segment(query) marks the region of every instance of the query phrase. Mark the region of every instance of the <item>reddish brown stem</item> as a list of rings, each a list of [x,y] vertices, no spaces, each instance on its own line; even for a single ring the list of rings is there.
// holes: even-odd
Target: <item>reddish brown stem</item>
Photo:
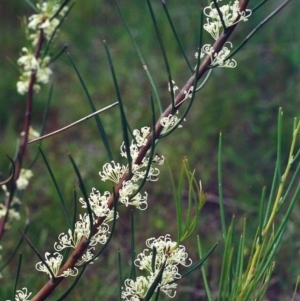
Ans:
[[[32,72],[30,79],[27,97],[25,116],[23,131],[24,135],[22,136],[17,156],[15,167],[15,173],[11,183],[10,191],[10,195],[6,197],[4,204],[8,211],[9,209],[11,201],[15,192],[16,186],[16,181],[18,180],[22,166],[23,159],[25,155],[28,139],[29,130],[31,122],[32,107],[34,90],[34,86],[36,79],[36,74]],[[38,60],[41,51],[44,40],[44,34],[42,29],[40,32],[37,46],[34,55]],[[8,213],[0,220],[0,240],[5,232],[5,225],[8,218]]]

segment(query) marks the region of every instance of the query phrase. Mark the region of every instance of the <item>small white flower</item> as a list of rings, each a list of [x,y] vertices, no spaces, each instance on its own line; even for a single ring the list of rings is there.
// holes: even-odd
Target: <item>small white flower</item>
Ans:
[[[28,293],[28,292],[27,288],[23,288],[22,290],[17,290],[16,293],[15,297],[15,301],[30,301],[29,297],[30,297],[32,293]]]
[[[125,205],[126,206],[130,205],[129,204],[129,199],[132,194],[137,190],[139,186],[136,184],[132,184],[134,183],[130,180],[127,181],[122,183],[122,187],[123,186],[119,191],[119,201]]]
[[[45,255],[45,261],[48,265],[55,277],[59,277],[58,274],[63,258],[63,257],[60,253],[56,252],[53,254],[46,252]],[[49,275],[50,278],[52,278],[51,274],[45,264],[41,261],[40,261],[35,266],[38,271],[44,272]]]
[[[147,201],[147,197],[148,195],[146,191],[144,194],[144,198],[141,194],[142,193],[137,193],[133,198],[132,197],[128,203],[129,205],[134,206],[138,209],[142,210],[146,210],[148,207]]]
[[[125,291],[122,286],[122,290],[121,297],[127,301],[139,301],[145,297],[147,292],[150,285],[150,284],[146,277],[141,276],[136,278],[136,282],[130,279],[126,279],[124,283],[125,285]]]
[[[74,267],[73,269],[69,268],[66,270],[60,275],[58,276],[61,277],[76,276],[78,275],[78,269]]]
[[[230,49],[229,48],[225,46],[228,43],[231,49],[232,47],[232,43],[228,41],[218,53],[215,53],[213,47],[210,46],[212,45],[207,44],[203,46],[202,50],[203,52],[211,57],[211,65],[214,66],[231,68],[235,68],[237,66],[237,62],[233,59],[227,59],[230,53]]]
[[[136,143],[139,148],[145,145],[146,145],[147,141],[147,136],[149,135],[150,131],[150,127],[145,127],[141,128],[141,131],[140,131],[136,129],[133,132],[133,136],[135,137]]]
[[[49,82],[50,78],[50,77],[52,74],[52,72],[50,68],[46,66],[39,68],[37,72],[36,77],[37,82],[44,84],[47,84]]]
[[[108,200],[110,197],[110,192],[106,191],[105,191],[103,195],[97,190],[94,188],[92,188],[92,191],[88,200],[91,208],[94,213],[97,217],[103,217],[108,215],[110,210],[108,207]],[[83,198],[78,199],[82,204],[82,208],[87,208],[87,204]]]
[[[82,236],[79,237],[76,231],[74,235],[73,235],[71,230],[69,228],[68,233],[69,234],[62,233],[58,236],[59,242],[60,243],[55,242],[54,247],[54,248],[56,251],[60,251],[64,249],[69,247],[71,248],[75,248],[79,243]]]
[[[29,181],[33,175],[32,171],[27,169],[21,169],[21,171],[18,180],[16,182],[17,188],[18,190],[22,190],[26,189],[29,183]]]
[[[87,250],[82,256],[81,259],[77,261],[76,265],[81,265],[82,263],[90,261],[92,259],[94,260],[89,263],[92,264],[93,264],[95,259],[96,260],[99,258],[93,258],[94,256],[95,255],[91,252],[96,249],[93,247],[92,247],[88,249]]]
[[[99,226],[98,225],[97,231],[91,238],[89,245],[92,246],[94,246],[98,244],[105,244],[107,241],[108,237],[110,233],[109,231],[109,227],[107,224],[103,223]]]
[[[37,45],[38,40],[39,36],[39,30],[43,30],[45,38],[49,40],[58,26],[60,22],[58,18],[53,18],[54,14],[59,10],[59,4],[54,4],[47,2],[43,2],[42,5],[37,4],[37,8],[41,12],[33,15],[28,18],[28,28],[34,32],[28,37],[31,39],[34,46]],[[64,6],[64,9],[60,12],[59,16],[64,16],[68,8]]]
[[[157,165],[162,165],[164,164],[164,160],[165,160],[164,156],[163,156],[156,154],[152,160],[153,162],[159,164]]]
[[[77,268],[65,270],[62,274],[58,275],[58,273],[60,269],[63,258],[63,257],[60,253],[56,252],[53,254],[46,252],[45,255],[45,260],[52,272],[55,277],[60,277],[75,276],[79,273],[78,272]],[[37,263],[35,267],[39,271],[44,272],[49,275],[50,279],[52,276],[45,264],[42,261]]]
[[[17,92],[22,95],[26,94],[27,93],[29,89],[29,85],[31,80],[31,72],[23,72],[20,77],[18,82],[17,83]],[[33,86],[33,89],[37,94],[40,90],[40,85],[39,85],[35,83]]]
[[[144,157],[141,163],[142,164],[133,164],[132,169],[132,171],[133,175],[131,180],[134,182],[136,182],[140,180],[145,178],[149,162],[149,158],[145,157]],[[153,168],[151,165],[150,168],[148,172],[146,180],[149,181],[156,181],[158,180],[158,176],[160,172],[158,168]],[[152,162],[154,162],[156,163],[153,159]],[[161,162],[160,162],[161,164],[163,163]]]
[[[103,167],[103,172],[99,172],[99,174],[101,178],[102,181],[110,180],[115,183],[117,184],[124,174],[126,170],[126,167],[113,161],[110,163],[106,163]]]
[[[24,71],[28,71],[35,72],[39,69],[39,63],[33,53],[29,52],[27,48],[23,46],[22,50],[23,56],[20,57],[17,62],[19,66],[21,66]]]
[[[179,119],[176,115],[169,114],[167,117],[163,117],[160,119],[160,123],[163,127],[162,134],[173,128],[177,125],[178,125]]]
[[[83,216],[80,213],[79,218],[80,220],[75,223],[74,236],[76,235],[76,241],[83,239],[81,238],[83,237],[88,238],[90,233],[90,228],[91,228],[90,224],[90,220],[88,214],[85,213]]]

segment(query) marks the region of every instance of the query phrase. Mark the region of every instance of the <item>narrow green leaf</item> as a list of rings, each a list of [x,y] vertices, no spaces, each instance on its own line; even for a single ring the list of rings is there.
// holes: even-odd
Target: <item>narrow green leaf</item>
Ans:
[[[233,226],[234,216],[232,219],[231,227],[230,225],[227,235],[225,237],[225,246],[223,256],[221,272],[220,274],[219,289],[218,299],[219,301],[224,300],[228,297],[228,292],[229,286],[228,288],[229,283],[228,282],[230,275],[232,256],[232,248],[233,230]]]
[[[109,144],[109,141],[102,123],[100,117],[97,115],[95,115],[95,120],[99,131],[106,150],[108,156],[110,161],[114,160],[113,159],[113,158]],[[96,108],[95,107],[92,99],[89,93],[84,81],[71,56],[69,52],[67,51],[68,56],[73,67],[79,79],[85,93],[88,101],[93,112],[96,112]]]
[[[161,101],[156,86],[149,70],[144,59],[138,46],[133,36],[126,20],[116,0],[114,0],[114,2],[116,6],[124,24],[128,34],[129,35],[132,42],[140,60],[143,67],[143,70],[145,70],[147,76],[157,101],[160,114],[162,114],[163,111]]]
[[[210,289],[208,283],[207,279],[204,265],[202,265],[201,270],[203,280],[206,294],[208,301],[212,301],[214,300]],[[197,247],[199,255],[199,258],[202,258],[203,256],[202,248],[201,245],[199,237],[199,235],[197,235]]]
[[[255,7],[251,9],[252,13],[258,9],[269,0],[264,0],[262,1],[255,6]]]
[[[300,276],[298,276],[297,279],[294,291],[293,296],[291,301],[295,301],[296,299],[297,294],[298,296],[298,289],[300,278]]]
[[[79,182],[79,187],[83,195],[84,199],[85,202],[87,206],[87,210],[89,217],[90,227],[90,231],[89,236],[87,239],[87,245],[90,240],[93,234],[93,213],[90,204],[88,196],[85,188],[84,183],[79,170],[76,163],[75,162],[70,153],[68,153],[68,156],[72,165],[73,168],[76,174],[78,182]]]
[[[282,114],[283,116],[282,108],[279,108],[278,117],[278,121],[277,138],[277,160],[276,165],[278,166],[277,169],[278,177],[278,181],[281,182],[282,173],[281,168],[281,153],[282,135]]]
[[[54,30],[45,48],[45,51],[43,51],[42,62],[47,55],[52,45],[52,43],[57,33],[57,32],[62,25],[66,18],[70,12],[74,5],[74,3],[72,3],[62,18],[60,19],[58,24]]]
[[[51,57],[51,59],[49,63],[50,64],[54,63],[61,55],[67,51],[68,47],[66,44],[57,54],[53,55],[53,57]]]
[[[222,176],[222,133],[220,133],[219,138],[218,157],[218,184],[219,200],[220,212],[221,222],[222,228],[223,238],[226,239],[226,228],[225,217],[224,202],[223,195]]]
[[[21,267],[22,261],[22,254],[19,254],[19,257],[17,270],[15,280],[14,289],[13,293],[12,300],[15,300],[16,293],[19,279]]]
[[[244,261],[245,247],[246,225],[246,218],[244,218],[243,229],[243,231],[240,237],[239,245],[237,255],[235,276],[236,280],[235,286],[236,292],[235,290],[234,295],[237,295],[238,291],[239,288],[242,283],[243,272],[244,264],[243,266]]]
[[[180,226],[181,224],[182,219],[181,218],[181,214],[179,210],[180,208],[181,197],[182,197],[179,193],[178,188],[179,190],[178,185],[175,185],[175,183],[172,170],[170,164],[167,157],[166,160],[166,164],[171,182],[173,194],[173,196],[175,203],[176,214],[177,228],[177,242],[180,242],[181,230]]]
[[[171,74],[171,71],[169,63],[167,56],[166,50],[159,30],[158,27],[155,15],[154,14],[150,0],[147,0],[147,2],[151,17],[155,30],[157,38],[163,57],[164,62],[168,77],[168,82],[170,86],[170,92],[172,103],[173,110],[175,107],[175,97],[173,89],[173,82]]]
[[[172,30],[174,36],[180,49],[188,67],[193,74],[194,71],[191,65],[183,48],[183,46],[177,33],[175,27],[173,23],[166,5],[165,0],[162,0],[162,4],[164,9],[169,23]]]
[[[60,5],[59,9],[55,12],[55,14],[48,20],[51,21],[59,15],[59,14],[62,10],[68,3],[70,0],[64,0]]]
[[[15,255],[20,247],[23,241],[23,236],[21,236],[18,241],[15,247],[10,251],[10,255],[8,257],[3,263],[0,268],[0,272],[8,265],[15,256]],[[27,223],[24,228],[23,233],[25,233],[26,234],[29,228],[29,223]]]
[[[282,206],[285,202],[288,199],[289,195],[294,187],[295,184],[297,180],[298,182],[300,170],[300,163],[299,163],[294,173],[292,178],[289,182],[288,188],[287,189],[283,197],[282,198],[281,202],[278,208],[278,212],[280,210]]]
[[[128,135],[127,126],[127,120],[124,108],[123,103],[118,85],[116,76],[111,56],[105,40],[103,40],[103,44],[106,52],[113,80],[118,100],[120,111],[121,122],[122,124],[123,138],[125,145],[128,163],[129,172],[131,175],[131,170],[132,166],[131,165],[132,159],[130,153],[130,143]]]
[[[261,199],[260,203],[259,214],[259,224],[258,231],[259,243],[263,242],[262,241],[262,234],[264,223],[263,225],[264,209],[266,193],[266,187],[263,187]]]
[[[166,260],[163,264],[163,265],[157,276],[149,288],[147,293],[144,299],[144,301],[149,301],[154,293],[156,288],[161,281],[164,270],[166,265]]]
[[[183,271],[181,275],[182,275],[182,279],[185,275],[186,276],[192,272],[196,269],[200,267],[204,263],[214,250],[217,246],[219,242],[215,242],[217,243],[211,247],[211,249],[206,253],[204,257],[203,257],[198,261],[188,268]],[[178,280],[173,281],[174,282]]]
[[[274,174],[271,189],[268,201],[266,210],[265,212],[265,216],[263,226],[265,227],[268,221],[272,204],[274,197],[277,181],[278,177],[277,176],[277,163],[275,167]]]
[[[75,186],[73,189],[73,193],[74,207],[73,213],[72,224],[73,225],[72,228],[72,232],[74,232],[76,220],[77,220],[77,194]]]
[[[38,145],[38,147],[40,154],[41,154],[48,171],[50,175],[52,181],[54,185],[60,201],[62,205],[63,210],[67,223],[68,227],[71,228],[71,224],[65,201],[61,193],[55,177],[50,166],[48,161],[40,145]]]
[[[154,301],[157,301],[159,297],[160,293],[160,286],[157,290]]]
[[[30,0],[23,0],[37,13],[39,13],[39,11],[37,7],[36,8],[36,4],[35,6]]]
[[[286,0],[281,4],[270,14],[255,27],[244,39],[236,48],[235,50],[230,53],[230,55],[225,59],[227,60],[234,56],[240,49],[246,45],[246,44],[258,31],[260,29],[266,24],[278,13],[292,0]],[[255,10],[263,4],[268,0],[265,0],[261,2],[262,4],[258,4],[253,10]]]
[[[50,274],[52,279],[54,279],[56,278],[48,264],[44,259],[43,257],[34,246],[26,235],[20,230],[19,230],[21,234],[30,247],[33,251],[35,253],[45,266]]]
[[[219,6],[217,2],[217,0],[213,0],[214,3],[218,14],[221,21],[224,32],[226,32],[227,27],[226,27],[223,16],[222,12],[220,10]]]
[[[155,272],[156,262],[157,251],[156,247],[153,247],[152,251],[151,266],[152,272]]]

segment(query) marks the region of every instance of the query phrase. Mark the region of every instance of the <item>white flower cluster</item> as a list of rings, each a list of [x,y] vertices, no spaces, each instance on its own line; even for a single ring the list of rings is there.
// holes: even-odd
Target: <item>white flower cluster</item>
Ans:
[[[106,243],[109,235],[109,227],[107,223],[113,220],[114,211],[109,209],[107,203],[110,194],[108,192],[102,195],[94,187],[88,200],[92,211],[92,218],[93,224],[97,222],[97,217],[105,217],[104,221],[98,228],[96,233],[91,238],[87,251],[77,263],[79,265],[84,262],[90,261],[93,257],[92,249],[93,251],[94,247],[97,243],[104,244]],[[69,228],[67,234],[61,233],[58,237],[59,242],[54,244],[55,251],[61,251],[66,248],[76,248],[80,242],[82,238],[88,238],[92,227],[93,227],[90,222],[90,218],[88,214],[80,214],[79,219],[75,224],[74,233]],[[67,270],[62,274],[58,275],[63,257],[60,253],[56,252],[51,255],[48,251],[45,255],[45,260],[48,265],[55,276],[56,277],[76,276],[78,272],[76,268]],[[38,262],[36,265],[36,269],[46,273],[51,276],[49,271],[43,262]],[[78,199],[82,205],[82,208],[87,208],[87,205],[83,198]]]
[[[22,53],[23,55],[19,58],[17,62],[21,69],[21,74],[18,82],[17,83],[17,90],[19,94],[23,95],[28,92],[29,86],[31,79],[31,74],[35,74],[36,78],[36,82],[33,87],[35,92],[40,92],[40,87],[39,83],[45,84],[49,82],[49,79],[52,72],[48,66],[50,60],[50,56],[46,56],[43,60],[37,59],[33,53],[25,47],[22,47]]]
[[[47,40],[50,40],[57,29],[58,25],[59,25],[60,21],[57,17],[64,17],[68,9],[66,5],[55,18],[53,18],[57,13],[60,7],[60,5],[56,3],[53,3],[53,0],[48,2],[44,2],[40,5],[38,2],[36,5],[39,11],[39,14],[35,14],[29,17],[28,22],[29,20],[28,26],[29,30],[32,30],[32,32],[29,37],[29,38],[34,46],[37,45],[39,37],[39,30],[43,30],[44,35]]]
[[[108,208],[108,201],[111,197],[111,192],[105,191],[102,195],[97,189],[93,188],[88,199],[89,205],[92,211],[92,216],[89,216],[87,213],[79,215],[79,220],[75,223],[74,232],[70,229],[65,233],[61,233],[58,237],[59,242],[54,243],[54,248],[57,252],[51,255],[48,251],[45,255],[45,260],[55,277],[64,277],[77,275],[78,271],[76,268],[65,271],[63,274],[58,275],[62,263],[63,257],[59,252],[66,248],[71,248],[75,249],[83,238],[89,238],[92,229],[97,222],[97,218],[101,217],[104,219],[90,239],[88,248],[76,265],[96,259],[92,252],[97,244],[106,244],[110,233],[108,223],[114,219],[114,209]],[[133,162],[137,159],[139,149],[146,144],[148,136],[150,132],[150,128],[144,127],[140,130],[133,130],[134,140],[131,144],[130,149],[130,154],[133,160],[132,171],[133,175],[131,180],[123,181],[122,186],[119,192],[119,201],[127,206],[132,205],[142,210],[147,208],[147,192],[143,196],[139,193],[133,196],[139,187],[136,182],[146,176],[146,169],[149,163],[149,158],[144,158],[141,164],[136,164]],[[113,161],[103,166],[103,171],[99,173],[102,181],[110,180],[114,183],[118,183],[121,179],[127,169],[127,167]],[[151,166],[146,180],[152,181],[156,181],[159,173],[158,169]],[[51,277],[51,274],[45,264],[41,261],[36,264],[36,269],[46,273]],[[157,155],[153,158],[151,163],[163,164],[164,158]],[[127,157],[124,142],[121,146],[121,155]],[[86,202],[82,197],[79,200],[85,210],[88,207]],[[118,218],[118,212],[115,217]]]
[[[135,281],[131,279],[126,279],[124,283],[126,288],[122,288],[122,292],[121,297],[127,301],[131,301],[142,300],[146,295],[149,289],[161,271],[161,270],[164,265],[164,268],[161,279],[156,288],[156,292],[158,288],[168,296],[171,298],[175,296],[177,285],[174,281],[181,278],[181,276],[178,270],[178,265],[189,266],[192,264],[191,259],[188,259],[188,255],[185,251],[184,246],[178,244],[169,237],[169,234],[158,238],[151,238],[146,241],[146,244],[148,248],[138,255],[135,264],[139,269],[148,273],[148,276],[138,276]]]
[[[54,276],[57,277],[62,277],[75,276],[79,273],[77,268],[65,270],[62,274],[58,275],[59,269],[60,271],[61,264],[63,260],[63,256],[60,253],[56,252],[53,254],[46,252],[45,255],[45,261],[51,270]],[[46,265],[41,261],[36,264],[36,269],[39,271],[44,272],[48,274],[51,279],[53,277],[52,276]]]
[[[250,17],[252,13],[251,9],[247,9],[241,13],[239,6],[239,1],[235,0],[231,6],[231,3],[219,7],[222,17],[224,23],[227,28],[241,21],[247,22],[249,17]],[[213,7],[214,3],[212,2],[210,5],[204,8],[204,13],[207,17],[207,22],[204,26],[204,29],[210,33],[212,37],[216,40],[219,38],[220,34],[223,29],[222,22],[219,14],[216,8]],[[221,2],[223,0],[217,0],[217,2]],[[240,18],[237,20],[238,16]]]
[[[17,83],[17,90],[19,94],[23,95],[28,92],[29,86],[31,80],[32,74],[35,74],[36,79],[33,88],[35,92],[40,92],[40,84],[45,84],[49,82],[49,79],[52,72],[48,66],[50,61],[50,57],[46,55],[43,59],[37,58],[33,51],[23,46],[22,51],[22,55],[17,62],[21,70],[21,74]],[[56,31],[60,21],[57,17],[53,18],[53,17],[59,10],[60,6],[49,1],[50,2],[43,2],[40,6],[39,2],[36,6],[39,11],[40,12],[29,17],[27,26],[30,32],[29,37],[28,37],[33,47],[37,45],[41,31],[42,31],[45,39],[49,41]],[[65,15],[68,8],[65,7],[59,12],[58,17],[62,17]]]
[[[232,43],[228,42],[229,48],[224,45],[220,52],[216,53],[212,46],[210,44],[206,44],[201,48],[200,55],[197,51],[194,56],[198,59],[199,55],[201,60],[205,55],[209,55],[211,59],[211,65],[221,67],[234,68],[237,66],[237,62],[233,59],[227,59],[230,53],[230,48],[232,48]],[[242,21],[246,22],[253,12],[249,9],[244,10],[246,11],[241,12],[239,6],[239,1],[235,0],[232,5],[230,1],[230,3],[219,7],[220,13],[221,11],[223,21],[226,27],[227,28],[237,23]],[[207,23],[203,26],[206,31],[216,40],[220,37],[220,34],[223,29],[222,22],[219,14],[216,8],[213,7],[214,3],[212,2],[210,5],[204,8],[204,13],[207,17]],[[217,0],[217,2],[221,2],[223,0]]]
[[[150,158],[144,157],[140,164],[136,164],[135,162],[138,156],[140,148],[147,144],[147,138],[150,132],[150,127],[144,127],[139,130],[135,129],[133,132],[134,139],[131,143],[129,152],[132,160],[132,178],[127,181],[123,181],[122,186],[119,192],[119,201],[126,206],[132,205],[141,210],[145,210],[147,207],[147,194],[145,191],[144,196],[140,193],[136,193],[139,187],[136,183],[140,180],[144,180],[145,176],[147,181],[157,181],[159,173],[159,169],[151,166],[146,178],[147,167],[154,162],[160,165],[164,164],[164,158],[157,155],[153,158],[151,163],[149,162]],[[120,181],[128,167],[127,165],[121,165],[112,161],[111,163],[107,163],[103,166],[103,170],[99,174],[103,182],[109,180],[116,184]],[[121,156],[127,158],[126,146],[124,142],[123,142],[120,149],[121,151]],[[110,194],[108,191],[106,194]]]

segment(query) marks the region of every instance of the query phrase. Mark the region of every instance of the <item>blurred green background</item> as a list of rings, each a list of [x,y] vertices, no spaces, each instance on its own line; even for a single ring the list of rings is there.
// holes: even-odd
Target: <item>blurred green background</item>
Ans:
[[[208,201],[202,212],[198,232],[207,250],[215,242],[221,238],[218,214],[217,163],[218,136],[221,130],[223,137],[223,183],[228,221],[234,213],[239,221],[246,215],[248,222],[249,240],[254,234],[262,186],[266,185],[269,192],[276,155],[277,119],[279,106],[283,108],[283,156],[286,157],[291,139],[293,118],[299,116],[300,49],[299,14],[300,2],[294,0],[267,25],[235,56],[238,66],[234,69],[215,69],[204,89],[196,95],[196,101],[183,126],[158,144],[157,152],[168,157],[176,176],[182,160],[186,155],[208,195]],[[113,1],[101,1],[89,0],[76,3],[60,31],[57,41],[57,52],[66,44],[84,79],[97,108],[101,108],[117,100],[102,42],[105,38],[112,54],[120,88],[131,126],[135,128],[151,124],[149,100],[150,85],[120,18]],[[20,19],[33,13],[25,1],[10,0],[0,2],[0,53],[1,57],[0,78],[1,99],[0,104],[0,169],[6,176],[8,164],[4,154],[14,155],[17,137],[22,130],[26,98],[17,94],[16,85],[19,73],[14,64],[26,42]],[[88,192],[93,186],[102,191],[110,187],[101,183],[98,174],[107,158],[94,121],[90,120],[43,142],[43,148],[53,169],[71,213],[73,206],[73,187],[78,185],[65,151],[70,151],[80,167]],[[58,198],[45,166],[40,157],[33,169],[35,175],[23,199],[22,215],[28,209],[31,225],[28,235],[40,252],[51,251],[59,233],[66,232],[67,228]],[[121,249],[125,276],[128,269],[130,246],[127,236],[129,232],[129,210],[121,207],[121,215],[113,241],[103,257],[87,269],[86,275],[72,294],[72,300],[116,300],[117,272],[115,265],[118,247]],[[53,72],[54,94],[46,130],[46,134],[91,113],[86,97],[66,54],[52,65]],[[137,242],[137,252],[143,251],[145,239],[169,233],[176,238],[176,224],[171,185],[166,166],[162,166],[159,182],[145,185],[149,195],[149,212],[136,212]],[[120,1],[120,5],[135,37],[157,86],[165,108],[170,102],[167,86],[167,76],[153,26],[145,0]],[[296,204],[278,259],[268,296],[269,300],[289,300],[300,268],[299,251],[300,241],[298,231],[300,205]],[[206,5],[205,1],[190,0],[186,1],[173,0],[166,2],[189,59],[193,62],[198,43],[200,8]],[[179,87],[183,86],[190,74],[181,55],[159,1],[152,2],[168,55],[173,77]],[[33,266],[38,260],[24,243],[22,250],[24,257],[20,285],[35,293],[46,280],[46,276],[37,274]],[[122,141],[121,125],[118,110],[115,108],[101,116],[110,140],[115,160],[120,161],[119,148]],[[247,21],[240,24],[230,40],[236,46],[265,17],[283,1],[269,1]],[[205,300],[200,272],[195,272],[191,278],[180,285],[176,300]],[[33,124],[36,129],[40,126],[49,89],[49,85],[34,97]],[[209,279],[213,290],[217,289],[222,251],[221,245],[208,262]],[[2,273],[6,276],[0,280],[0,295],[10,299],[16,265],[17,259]],[[8,231],[2,244],[4,258],[15,243],[19,227],[23,227],[25,217],[20,224]],[[196,261],[195,239],[190,239],[186,244],[192,258]],[[37,151],[36,145],[30,145],[28,149],[27,164]],[[204,34],[204,43],[213,43],[208,34]],[[63,284],[57,297],[68,285]],[[260,1],[250,1],[250,8]]]

